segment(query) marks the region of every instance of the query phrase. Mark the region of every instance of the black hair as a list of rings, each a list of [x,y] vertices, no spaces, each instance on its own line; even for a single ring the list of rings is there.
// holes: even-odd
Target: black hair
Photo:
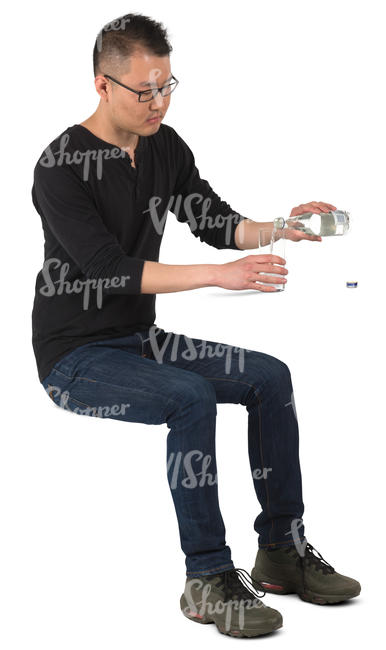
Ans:
[[[167,32],[162,23],[157,22],[139,13],[130,13],[108,22],[99,32],[93,49],[93,59],[94,77],[104,73],[113,75],[122,72],[127,63],[127,59],[141,50],[156,56],[168,56],[173,48],[169,42]]]

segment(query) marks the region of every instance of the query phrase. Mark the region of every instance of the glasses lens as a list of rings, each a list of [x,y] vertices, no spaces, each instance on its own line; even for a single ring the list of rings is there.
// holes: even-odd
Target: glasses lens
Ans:
[[[139,101],[142,102],[150,101],[154,96],[154,95],[157,91],[157,89],[155,89],[155,91],[150,90],[141,92],[141,95],[139,95]]]
[[[152,98],[156,96],[158,92],[158,88],[154,88],[154,89],[146,91],[142,91],[140,96],[139,97],[139,101],[142,102],[150,101]],[[175,81],[168,85],[163,87],[161,91],[162,96],[166,96],[172,93],[176,87],[177,86],[177,82]]]
[[[177,82],[172,82],[172,83],[162,88],[161,94],[164,96],[171,94],[174,90],[177,84]]]

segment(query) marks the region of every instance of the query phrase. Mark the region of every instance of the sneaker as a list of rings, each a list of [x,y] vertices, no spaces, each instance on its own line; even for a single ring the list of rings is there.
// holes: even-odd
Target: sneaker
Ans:
[[[266,595],[260,584],[255,583],[263,593],[253,592],[254,586],[250,575],[242,569],[235,568],[224,572],[196,577],[187,577],[184,592],[180,599],[180,606],[184,615],[191,620],[202,624],[215,623],[219,632],[236,637],[253,637],[269,633],[281,627],[283,622],[282,616],[278,611],[263,604],[257,597]],[[245,579],[244,573],[249,577]],[[247,587],[245,580],[249,583]]]
[[[302,600],[321,605],[329,603],[334,603],[350,599],[359,595],[362,587],[358,581],[338,573],[316,550],[308,541],[304,549],[304,556],[300,555],[295,546],[277,549],[269,551],[259,548],[251,577],[260,583],[265,591],[270,593],[283,594],[297,593]],[[318,553],[317,557],[313,552]]]

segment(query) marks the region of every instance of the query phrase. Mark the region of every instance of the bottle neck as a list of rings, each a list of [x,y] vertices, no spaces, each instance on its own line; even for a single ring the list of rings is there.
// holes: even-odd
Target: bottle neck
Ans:
[[[273,219],[273,221],[274,229],[277,230],[283,229],[285,226],[285,222],[284,218],[280,217]]]

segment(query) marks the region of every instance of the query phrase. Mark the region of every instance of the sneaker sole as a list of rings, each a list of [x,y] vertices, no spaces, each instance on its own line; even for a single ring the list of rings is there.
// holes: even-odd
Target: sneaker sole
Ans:
[[[283,624],[281,623],[275,626],[269,624],[263,625],[259,629],[253,628],[234,629],[227,630],[220,625],[208,615],[201,615],[197,612],[194,612],[188,609],[187,602],[184,595],[182,595],[180,601],[181,610],[184,616],[190,620],[202,624],[209,624],[214,623],[220,633],[236,637],[247,637],[249,638],[266,634],[268,634],[276,630],[281,628]]]

